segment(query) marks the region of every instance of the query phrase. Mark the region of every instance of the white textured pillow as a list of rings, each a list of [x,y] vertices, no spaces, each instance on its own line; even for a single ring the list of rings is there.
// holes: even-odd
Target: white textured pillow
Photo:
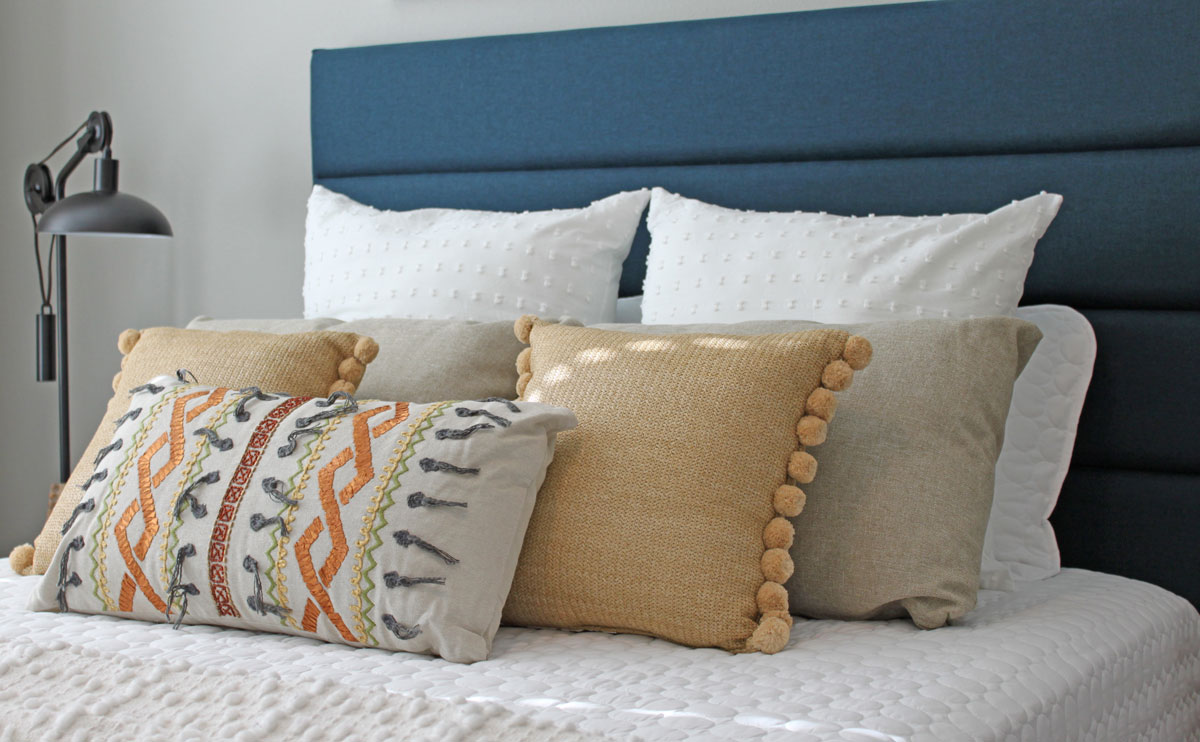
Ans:
[[[1041,580],[1059,573],[1060,555],[1052,526],[1047,520],[1056,503],[1071,460],[1078,423],[1093,370],[1097,346],[1092,326],[1082,314],[1066,306],[1037,305],[1018,308],[1016,317],[1035,323],[1043,333],[1043,339],[1014,385],[1013,397],[1006,423],[1005,440],[997,463],[995,494],[984,547],[985,556],[981,587],[1005,590],[1009,578],[1019,581]],[[1004,573],[987,569],[989,554],[994,562]]]
[[[568,315],[586,322],[613,321],[621,268],[650,195],[647,190],[624,192],[597,201],[584,208],[515,213],[430,208],[403,212],[379,210],[317,185],[309,198],[305,245],[304,314],[306,318],[329,317],[345,320],[378,317],[435,319],[510,320],[528,312],[550,317]]]
[[[1045,193],[1007,205],[989,214],[951,214],[923,217],[882,216],[850,217],[808,212],[751,212],[719,207],[656,188],[652,194],[648,219],[651,241],[644,291],[643,322],[653,324],[789,319],[844,323],[938,317],[959,318],[1012,314],[1019,302],[1035,246],[1058,211],[1063,197]]]

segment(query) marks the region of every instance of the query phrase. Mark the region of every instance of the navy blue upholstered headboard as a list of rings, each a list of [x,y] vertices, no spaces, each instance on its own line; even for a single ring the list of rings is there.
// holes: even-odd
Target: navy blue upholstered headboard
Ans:
[[[1066,563],[1154,581],[1200,603],[1200,119],[1200,5],[1193,0],[950,0],[935,2],[313,52],[312,133],[314,181],[381,208],[454,207],[512,210],[578,206],[618,190],[656,184],[710,202],[738,208],[915,214],[986,210],[1045,189],[1065,194],[1064,207],[1040,245],[1026,285],[1025,303],[1065,303],[1083,310],[1095,327],[1100,350],[1070,473],[1053,519]],[[622,294],[639,294],[647,247],[644,228],[623,273]]]

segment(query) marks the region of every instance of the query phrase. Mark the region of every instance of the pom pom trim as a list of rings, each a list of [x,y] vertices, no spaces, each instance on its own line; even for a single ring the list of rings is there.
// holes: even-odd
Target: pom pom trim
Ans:
[[[751,650],[756,650],[765,654],[774,654],[785,648],[790,637],[790,625],[779,617],[769,616],[761,619],[758,626],[749,639],[748,645]]]
[[[779,487],[773,497],[773,507],[778,515],[786,517],[797,517],[803,510],[806,500],[806,495],[800,488],[786,484]]]
[[[366,365],[356,357],[346,357],[339,365],[338,371],[341,378],[357,386],[361,381],[364,376]]]
[[[541,321],[536,315],[528,314],[520,317],[514,322],[514,333],[518,341],[525,344],[530,344],[530,334],[533,327]]]
[[[136,329],[126,329],[118,336],[118,349],[122,355],[128,355],[139,341],[141,337],[141,332]]]
[[[33,574],[32,569],[34,558],[34,547],[30,544],[26,543],[14,547],[9,556],[10,563],[10,567],[18,574],[27,576]]]
[[[843,353],[843,358],[853,371],[865,369],[869,364],[873,354],[873,347],[867,339],[856,335],[852,335],[847,339]]]
[[[795,538],[795,528],[788,519],[799,515],[804,507],[807,495],[798,487],[786,483],[779,486],[773,495],[772,506],[776,515],[764,527],[762,538],[764,547],[760,567],[764,580],[756,594],[756,604],[760,614],[758,624],[746,642],[745,650],[775,653],[787,646],[793,621],[788,609],[788,596],[783,584],[792,576],[795,566],[789,551]],[[837,405],[835,393],[851,386],[855,372],[868,366],[872,355],[871,343],[861,336],[847,335],[840,357],[828,363],[821,373],[820,386],[813,390],[806,399],[804,413],[795,427],[799,448],[788,457],[787,474],[794,481],[805,485],[813,481],[817,471],[817,460],[803,448],[825,442]]]
[[[832,422],[836,411],[837,399],[833,392],[823,387],[819,387],[811,393],[806,401],[805,410],[805,415],[813,416],[822,419],[827,423]]]
[[[529,372],[520,374],[520,375],[516,384],[516,391],[518,399],[522,399],[524,397],[524,393],[533,375]]]
[[[377,357],[379,350],[379,345],[374,339],[366,336],[361,336],[356,343],[353,352],[354,358],[361,362],[364,366],[372,362]]]
[[[797,426],[797,435],[801,444],[807,446],[819,445],[825,441],[827,436],[827,423],[819,417],[806,415],[802,417]]]

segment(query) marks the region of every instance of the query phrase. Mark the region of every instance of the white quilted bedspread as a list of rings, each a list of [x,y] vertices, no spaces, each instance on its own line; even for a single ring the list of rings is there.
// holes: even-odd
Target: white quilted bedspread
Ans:
[[[483,704],[493,719],[497,704],[542,729],[572,730],[619,739],[670,740],[975,740],[1160,740],[1174,742],[1200,739],[1200,617],[1189,603],[1149,584],[1073,569],[1010,593],[982,592],[980,607],[958,625],[922,633],[907,622],[797,621],[788,649],[774,656],[689,649],[644,637],[505,628],[496,637],[493,660],[462,666],[429,657],[325,644],[300,638],[203,627],[171,628],[115,618],[26,612],[25,600],[37,578],[15,577],[0,560],[0,662],[67,651],[128,668],[127,660],[164,662],[164,678],[176,672],[243,674],[272,688],[320,688],[323,712],[311,715],[304,739],[327,739],[322,730],[338,733],[336,739],[406,739],[404,727],[378,709],[406,703],[414,695]],[[47,712],[38,694],[0,694],[0,728]],[[182,690],[165,696],[175,713],[222,714],[223,705],[238,702],[218,692],[205,694],[206,704]],[[75,704],[66,689],[88,685],[64,684],[60,708],[74,714],[102,713],[104,704]],[[499,739],[476,723],[445,738]],[[278,692],[280,705],[270,718],[305,712]],[[247,739],[281,738],[247,729]],[[107,738],[79,733],[71,739]]]

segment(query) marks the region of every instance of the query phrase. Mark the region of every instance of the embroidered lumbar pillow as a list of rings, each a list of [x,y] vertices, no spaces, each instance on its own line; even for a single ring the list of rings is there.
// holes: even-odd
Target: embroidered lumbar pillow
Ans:
[[[256,332],[214,332],[163,327],[144,330],[125,330],[118,339],[118,348],[123,355],[120,372],[113,378],[113,394],[100,425],[78,462],[33,547],[19,546],[12,554],[13,569],[24,574],[45,574],[60,541],[62,527],[92,484],[107,475],[106,468],[97,464],[98,453],[111,441],[115,423],[129,408],[129,391],[147,379],[186,368],[210,383],[238,388],[254,385],[287,394],[323,396],[339,391],[354,394],[367,366],[376,356],[379,347],[372,338],[349,332],[306,332],[283,336]]]
[[[535,497],[553,453],[555,434],[576,424],[571,411],[559,407],[498,399],[425,404],[355,400],[342,391],[326,397],[290,397],[258,390],[200,386],[169,376],[133,388],[129,408],[100,457],[110,474],[90,488],[68,520],[51,569],[31,598],[30,609],[112,614],[145,620],[213,624],[300,635],[349,644],[438,654],[450,660],[468,662],[487,658]]]
[[[801,510],[805,495],[796,485],[814,481],[817,460],[804,449],[824,441],[835,392],[846,388],[871,357],[869,342],[837,329],[738,337],[720,334],[657,336],[557,325],[525,317],[517,322],[517,337],[531,345],[518,358],[520,399],[571,407],[580,418],[579,429],[563,435],[536,505],[504,616],[512,624],[650,634],[693,646],[713,646],[735,651],[778,652],[787,643],[791,621],[784,582],[793,574],[791,518]]]

